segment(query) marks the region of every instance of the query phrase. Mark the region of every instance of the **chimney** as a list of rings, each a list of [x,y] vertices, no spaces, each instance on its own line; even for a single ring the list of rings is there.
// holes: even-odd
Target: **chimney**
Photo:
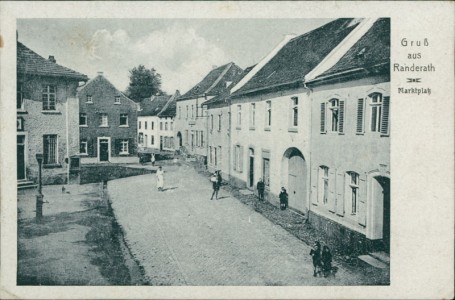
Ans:
[[[101,71],[100,71],[96,73],[100,76],[103,76],[103,72]]]
[[[56,60],[54,56],[53,55],[49,55],[49,56],[48,60],[54,63],[56,63]]]

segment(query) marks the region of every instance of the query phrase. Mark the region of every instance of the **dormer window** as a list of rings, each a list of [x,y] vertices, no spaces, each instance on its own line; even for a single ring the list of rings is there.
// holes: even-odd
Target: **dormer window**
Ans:
[[[114,104],[115,103],[116,104],[120,104],[120,96],[115,96]]]
[[[86,100],[87,103],[93,103],[92,99],[92,95],[87,95]]]

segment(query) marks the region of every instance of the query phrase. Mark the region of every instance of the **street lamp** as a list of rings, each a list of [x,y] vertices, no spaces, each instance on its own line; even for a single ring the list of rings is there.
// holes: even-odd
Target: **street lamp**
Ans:
[[[41,153],[37,153],[36,155],[36,159],[38,163],[39,167],[38,180],[38,193],[36,196],[36,221],[39,222],[41,221],[43,215],[42,210],[43,205],[44,201],[43,202],[42,185],[42,170],[43,154]]]

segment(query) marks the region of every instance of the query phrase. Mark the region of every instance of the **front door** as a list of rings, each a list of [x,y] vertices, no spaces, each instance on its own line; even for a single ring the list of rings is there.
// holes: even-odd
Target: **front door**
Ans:
[[[109,161],[109,140],[107,139],[99,139],[99,159],[101,162],[108,161]]]
[[[383,232],[383,236],[382,240],[383,240],[384,251],[388,253],[389,253],[390,245],[390,179],[385,177],[382,177],[378,180],[382,188],[383,208],[383,227],[382,225]]]
[[[304,212],[306,207],[305,182],[305,165],[303,157],[297,155],[289,158],[288,165],[288,194],[289,206],[298,210]]]
[[[254,186],[254,152],[251,148],[249,151],[250,152],[249,159],[249,187],[253,188]]]
[[[22,180],[26,178],[25,163],[25,136],[21,135],[17,136],[17,180]]]

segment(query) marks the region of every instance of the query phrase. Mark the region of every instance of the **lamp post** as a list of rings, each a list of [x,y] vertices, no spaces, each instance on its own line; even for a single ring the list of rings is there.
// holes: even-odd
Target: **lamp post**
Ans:
[[[37,161],[39,166],[38,183],[38,193],[36,196],[36,222],[40,222],[43,216],[42,209],[44,201],[43,202],[42,185],[42,170],[43,154],[41,153],[37,153],[36,156]]]

